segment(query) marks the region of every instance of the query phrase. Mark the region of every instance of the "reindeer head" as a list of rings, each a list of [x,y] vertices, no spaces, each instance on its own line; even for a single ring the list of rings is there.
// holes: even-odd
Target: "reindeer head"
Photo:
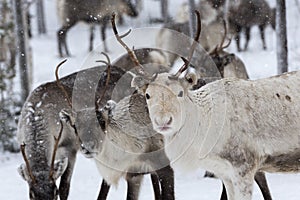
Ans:
[[[60,119],[74,130],[75,134],[76,134],[80,144],[80,151],[84,156],[88,158],[92,158],[96,156],[99,151],[100,151],[102,146],[102,142],[104,138],[104,133],[99,125],[95,112],[95,108],[93,106],[92,108],[88,108],[80,110],[76,110],[76,112],[73,111],[69,109],[64,109],[59,113],[60,117]]]
[[[218,70],[222,78],[223,77],[224,79],[224,67],[231,63],[232,63],[235,58],[235,56],[236,55],[227,53],[223,50],[226,48],[230,45],[231,41],[231,38],[225,46],[224,44],[227,36],[227,32],[226,23],[224,19],[223,21],[224,31],[224,35],[220,44],[221,45],[217,45],[209,54],[214,63]],[[209,75],[211,74],[207,74],[205,75]]]
[[[56,180],[63,174],[67,167],[68,163],[68,158],[56,160],[55,159],[59,141],[61,136],[63,127],[61,122],[61,129],[58,138],[54,138],[54,147],[50,166],[46,169],[44,163],[45,161],[48,165],[47,161],[43,160],[36,162],[30,162],[26,155],[25,150],[25,146],[24,142],[21,146],[21,150],[25,163],[21,165],[18,169],[18,171],[21,176],[29,185],[29,196],[31,200],[46,200],[44,199],[54,200],[58,199],[59,193],[56,184]],[[29,160],[34,159],[33,157]]]
[[[182,124],[185,120],[186,112],[185,108],[186,108],[185,104],[188,98],[188,94],[189,90],[193,88],[193,86],[197,84],[196,74],[192,72],[188,72],[184,77],[174,77],[168,73],[159,74],[155,77],[148,83],[144,93],[148,107],[150,116],[154,130],[162,134],[167,135],[175,132],[179,130],[182,126]],[[133,78],[133,86],[140,86],[136,82],[139,77]]]
[[[55,75],[57,84],[63,92],[66,98],[69,103],[69,108],[65,108],[61,110],[59,114],[60,120],[69,126],[74,132],[80,145],[80,149],[81,153],[88,158],[92,158],[96,156],[98,152],[100,152],[102,148],[102,143],[104,139],[105,135],[102,127],[101,126],[101,113],[99,112],[102,101],[103,98],[110,99],[112,91],[117,81],[121,78],[124,72],[121,68],[115,67],[111,71],[111,63],[109,57],[105,53],[101,53],[107,58],[107,61],[97,61],[104,63],[107,67],[106,71],[101,71],[95,75],[99,78],[97,84],[95,83],[94,87],[89,85],[88,88],[91,87],[91,91],[96,92],[95,98],[95,102],[92,100],[81,105],[73,107],[72,102],[60,80],[58,76],[58,72],[59,68],[63,63],[57,66]],[[79,82],[75,83],[83,90],[86,90],[86,86],[81,81],[86,81],[89,77],[87,72],[82,74],[84,78],[77,75]],[[74,89],[72,94],[76,96],[76,92]],[[78,101],[82,101],[82,99],[77,99]],[[92,74],[95,74],[94,70]],[[81,91],[79,95],[82,95]]]
[[[122,38],[126,36],[128,33],[122,36],[119,35],[115,24],[115,15],[113,15],[112,21],[112,25],[115,36],[118,41],[127,51],[136,67],[136,71],[138,75],[133,78],[132,82],[132,86],[145,95],[150,115],[154,130],[164,134],[174,133],[174,131],[178,131],[182,125],[182,119],[185,115],[184,105],[188,96],[188,90],[193,88],[197,83],[196,73],[187,73],[182,79],[180,76],[188,67],[194,51],[199,40],[201,29],[200,13],[196,11],[198,21],[198,25],[196,35],[190,51],[189,59],[185,60],[185,64],[181,67],[175,75],[171,75],[168,73],[156,74],[151,77],[145,71],[143,66],[141,65],[133,51],[123,42]]]

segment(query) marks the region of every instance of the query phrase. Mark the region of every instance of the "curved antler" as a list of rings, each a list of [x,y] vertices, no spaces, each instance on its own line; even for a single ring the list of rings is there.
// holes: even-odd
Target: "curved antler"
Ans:
[[[98,100],[97,99],[95,106],[97,112],[99,110],[99,106],[107,90],[109,84],[111,71],[111,64],[109,56],[107,54],[103,52],[100,53],[102,54],[106,57],[107,61],[100,60],[96,62],[101,62],[107,65],[107,77],[104,89],[102,94]]]
[[[182,73],[187,69],[189,65],[191,60],[197,44],[198,44],[200,38],[201,28],[201,19],[200,12],[197,10],[195,10],[195,12],[197,19],[197,29],[191,49],[189,54],[188,59],[184,60],[185,61],[183,65],[177,72],[174,76],[170,77],[171,78],[178,78],[180,75]]]
[[[125,48],[128,53],[128,54],[135,65],[135,66],[137,69],[137,73],[139,73],[141,75],[145,75],[144,67],[142,66],[138,60],[136,55],[133,50],[128,47],[122,39],[123,38],[127,36],[131,31],[130,29],[128,32],[121,36],[119,34],[116,26],[115,19],[116,14],[114,12],[112,15],[111,21],[114,34],[118,42]]]
[[[59,142],[62,134],[63,128],[63,124],[61,120],[58,122],[60,122],[60,126],[61,126],[58,137],[57,139],[54,135],[54,140],[55,142],[53,151],[52,156],[50,168],[49,177],[54,179],[53,175],[54,176],[55,169],[54,171],[54,166],[56,154],[58,147]]]
[[[65,96],[70,107],[72,108],[72,103],[70,98],[69,97],[67,92],[64,87],[61,83],[58,75],[59,68],[68,60],[66,59],[64,60],[57,65],[55,72],[56,81],[58,86],[63,92]]]
[[[36,180],[34,176],[30,167],[28,159],[25,152],[25,148],[26,144],[23,142],[20,146],[21,151],[23,158],[25,162],[26,167],[29,174],[29,176],[34,184],[35,182],[36,184]]]
[[[71,109],[72,109],[73,106],[72,105],[71,99],[69,97],[67,92],[62,84],[61,84],[58,73],[59,68],[68,60],[67,59],[63,60],[61,63],[60,62],[56,68],[55,72],[56,80],[58,86],[63,92]],[[82,141],[78,134],[77,128],[76,125],[71,123],[70,125],[74,130],[74,132],[77,138],[79,143],[81,144],[79,145],[82,145]],[[63,128],[62,126],[64,125],[61,124],[61,132]],[[60,119],[60,123],[63,123],[61,121]],[[59,136],[59,138],[58,141],[60,138]]]

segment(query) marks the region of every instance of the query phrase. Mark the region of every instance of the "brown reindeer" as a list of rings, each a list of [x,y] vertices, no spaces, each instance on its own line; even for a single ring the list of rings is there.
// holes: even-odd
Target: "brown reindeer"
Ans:
[[[58,49],[60,57],[66,56],[70,56],[70,54],[67,46],[66,37],[67,33],[77,22],[82,21],[91,24],[97,24],[102,25],[101,29],[102,35],[102,39],[104,43],[104,51],[108,51],[107,47],[105,43],[106,36],[105,34],[106,26],[109,21],[112,12],[124,13],[130,16],[134,17],[138,15],[137,11],[134,5],[131,0],[87,0],[83,1],[79,0],[57,0],[58,10],[59,8],[59,13],[62,23],[62,27],[57,31],[58,45]]]
[[[264,51],[267,48],[265,40],[265,29],[267,25],[271,25],[274,31],[275,29],[275,20],[276,10],[275,8],[271,9],[268,4],[265,0],[240,0],[239,6],[230,5],[228,13],[228,18],[229,26],[235,36],[236,42],[237,47],[238,51],[241,51],[240,44],[240,35],[243,30],[245,31],[246,39],[245,45],[243,50],[247,50],[250,37],[250,28],[257,25],[259,28],[263,47]]]

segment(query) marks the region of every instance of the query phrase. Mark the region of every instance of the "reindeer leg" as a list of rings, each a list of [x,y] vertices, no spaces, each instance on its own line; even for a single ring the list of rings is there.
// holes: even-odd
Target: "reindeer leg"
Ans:
[[[263,172],[257,172],[255,175],[255,180],[257,183],[260,189],[265,200],[272,200],[272,199],[268,186],[267,181],[265,175],[265,173]]]
[[[60,183],[59,186],[59,194],[60,200],[67,200],[69,193],[70,187],[70,183],[74,168],[74,166],[76,159],[76,152],[74,153],[72,153],[72,155],[68,157],[68,165],[65,171],[61,177]]]
[[[156,171],[157,175],[158,175],[161,186],[162,193],[161,195],[163,200],[173,200],[175,199],[174,190],[174,172],[170,165],[169,165],[165,167]]]
[[[261,190],[262,194],[264,198],[264,200],[272,200],[272,199],[268,186],[267,181],[265,175],[265,173],[263,172],[258,172],[256,173],[254,178],[258,185]],[[221,197],[221,200],[227,200],[226,189],[223,183],[223,189]]]
[[[90,38],[89,51],[92,51],[93,50],[94,36],[95,27],[96,26],[92,25],[90,27]]]
[[[227,193],[225,185],[222,183],[222,190],[221,199],[219,200],[227,200],[228,198],[227,197]]]
[[[151,174],[151,180],[154,192],[155,200],[161,200],[161,192],[160,187],[159,180],[156,174]]]
[[[59,56],[62,57],[63,57],[62,48],[63,38],[66,37],[62,35],[65,34],[61,28],[60,30],[58,30],[57,34],[58,48]]]
[[[144,158],[141,159],[144,160],[149,163],[149,164],[153,170],[158,169],[155,171],[159,180],[161,189],[161,199],[166,200],[173,200],[175,199],[174,188],[174,172],[170,165],[169,166],[170,161],[168,157],[167,157],[165,153],[161,153],[160,156],[157,156],[153,157],[148,155]],[[166,166],[164,167],[162,169],[162,166]]]
[[[246,40],[244,48],[244,51],[246,51],[248,47],[248,45],[250,38],[250,27],[246,27],[245,32],[246,36]]]
[[[66,55],[66,56],[70,56],[66,41],[66,39],[67,33],[70,28],[76,24],[76,22],[71,21],[69,22],[65,25],[63,25],[63,27],[57,31],[58,45],[59,56],[62,57],[64,56],[63,52],[63,48],[64,48]]]
[[[140,188],[142,179],[143,179],[143,175],[127,173],[127,178],[126,176],[127,184],[127,200],[137,200],[139,195]]]
[[[107,25],[109,21],[110,18],[109,17],[105,17],[103,20],[103,22],[101,28],[102,41],[103,43],[104,51],[107,52],[109,51],[106,43],[106,31]]]
[[[266,50],[267,49],[265,39],[264,32],[265,26],[264,25],[260,25],[259,27],[261,39],[263,44],[263,49]]]
[[[254,174],[250,173],[244,174],[242,177],[243,172],[238,172],[238,170],[237,170],[232,177],[227,178],[223,178],[223,182],[226,188],[228,200],[235,200],[239,199],[244,200],[251,200],[252,198],[253,183],[254,179]]]
[[[237,49],[240,53],[241,50],[240,45],[240,40],[241,26],[237,25],[236,26],[236,34],[235,38],[237,47]]]
[[[110,184],[109,186],[106,181],[103,179],[102,182],[99,194],[97,200],[106,200],[107,198],[108,193],[110,188]]]

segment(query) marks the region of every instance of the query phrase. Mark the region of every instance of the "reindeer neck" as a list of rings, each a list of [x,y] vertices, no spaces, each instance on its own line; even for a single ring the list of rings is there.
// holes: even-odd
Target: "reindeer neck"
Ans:
[[[47,119],[45,119],[44,111],[39,109],[35,106],[28,104],[26,110],[26,127],[22,130],[26,132],[23,143],[24,142],[26,146],[25,151],[31,167],[36,167],[44,169],[48,169],[53,148],[53,135],[49,131],[48,124],[46,123]]]

